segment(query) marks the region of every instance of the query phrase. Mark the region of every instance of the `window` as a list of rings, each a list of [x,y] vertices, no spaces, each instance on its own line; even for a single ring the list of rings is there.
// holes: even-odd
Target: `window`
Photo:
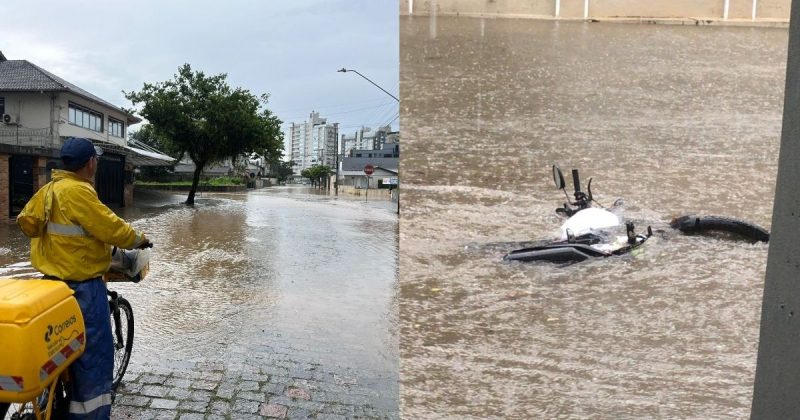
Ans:
[[[120,137],[120,138],[124,137],[124,131],[123,126],[124,128],[123,122],[114,119],[109,116],[108,123],[108,128],[110,136]]]
[[[69,103],[69,108],[68,113],[69,123],[78,126],[99,132],[103,132],[103,117],[101,113],[89,109],[73,103]]]
[[[0,115],[1,117],[4,113],[5,115],[4,97],[0,97]]]

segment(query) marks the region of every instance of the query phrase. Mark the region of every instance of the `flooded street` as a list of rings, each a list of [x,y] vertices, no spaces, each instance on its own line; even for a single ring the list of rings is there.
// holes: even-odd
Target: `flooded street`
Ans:
[[[398,226],[394,203],[323,195],[302,187],[275,187],[247,193],[225,194],[201,194],[194,209],[179,204],[186,196],[154,195],[137,196],[137,207],[123,210],[122,216],[148,235],[155,244],[149,276],[139,284],[112,284],[134,306],[136,335],[130,370],[134,372],[160,372],[204,366],[229,373],[241,371],[283,376],[290,380],[307,380],[306,390],[323,381],[318,375],[335,376],[339,384],[353,385],[370,392],[360,399],[386,417],[397,416],[398,386],[397,246]],[[14,225],[0,227],[0,236],[6,239],[0,252],[0,267],[27,260],[28,242]],[[312,403],[320,393],[311,393]]]
[[[785,29],[614,24],[503,19],[401,17],[401,93],[404,136],[404,199],[401,226],[401,413],[408,418],[433,417],[442,412],[465,418],[746,418],[750,413],[767,245],[677,234],[667,226],[672,217],[694,213],[735,217],[770,228],[780,134],[788,33]],[[583,185],[593,176],[592,191],[602,205],[624,197],[626,220],[634,221],[640,231],[650,224],[657,233],[635,254],[567,266],[509,263],[500,260],[515,242],[557,237],[562,220],[554,211],[565,199],[553,185],[550,169],[555,162],[565,171],[580,168]]]

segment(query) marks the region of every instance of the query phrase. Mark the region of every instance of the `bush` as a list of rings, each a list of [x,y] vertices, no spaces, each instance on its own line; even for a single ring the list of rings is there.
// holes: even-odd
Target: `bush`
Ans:
[[[239,177],[225,176],[213,178],[199,181],[199,186],[237,186],[243,184],[243,180]],[[168,182],[148,181],[136,180],[133,185],[163,186],[191,186],[192,182],[190,181],[176,181]]]
[[[225,186],[235,185],[239,185],[243,184],[243,180],[239,177],[224,176],[222,177],[212,178],[208,180],[200,182],[200,185]]]

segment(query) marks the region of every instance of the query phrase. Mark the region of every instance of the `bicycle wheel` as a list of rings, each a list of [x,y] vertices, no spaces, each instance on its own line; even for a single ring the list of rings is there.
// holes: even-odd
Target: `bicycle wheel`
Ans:
[[[29,402],[27,403],[0,403],[0,419],[7,420],[36,420],[36,416],[33,404]],[[54,400],[49,415],[52,420],[66,419],[68,415],[69,405],[69,387],[59,378],[56,384]],[[39,406],[41,419],[48,417],[47,408],[47,402],[50,389],[46,389],[36,398],[35,403]]]
[[[114,373],[112,381],[112,392],[116,390],[120,383],[129,363],[132,347],[134,335],[134,319],[132,307],[128,301],[121,297],[110,301],[111,309],[111,317],[112,335],[114,342]]]

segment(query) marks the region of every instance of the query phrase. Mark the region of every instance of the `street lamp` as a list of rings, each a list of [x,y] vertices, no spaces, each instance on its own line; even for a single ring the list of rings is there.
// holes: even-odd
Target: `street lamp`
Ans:
[[[399,102],[400,100],[396,97],[368,78],[357,71],[352,69],[349,69],[343,68],[337,71],[338,72],[353,72],[357,74],[375,86],[394,99]]]

